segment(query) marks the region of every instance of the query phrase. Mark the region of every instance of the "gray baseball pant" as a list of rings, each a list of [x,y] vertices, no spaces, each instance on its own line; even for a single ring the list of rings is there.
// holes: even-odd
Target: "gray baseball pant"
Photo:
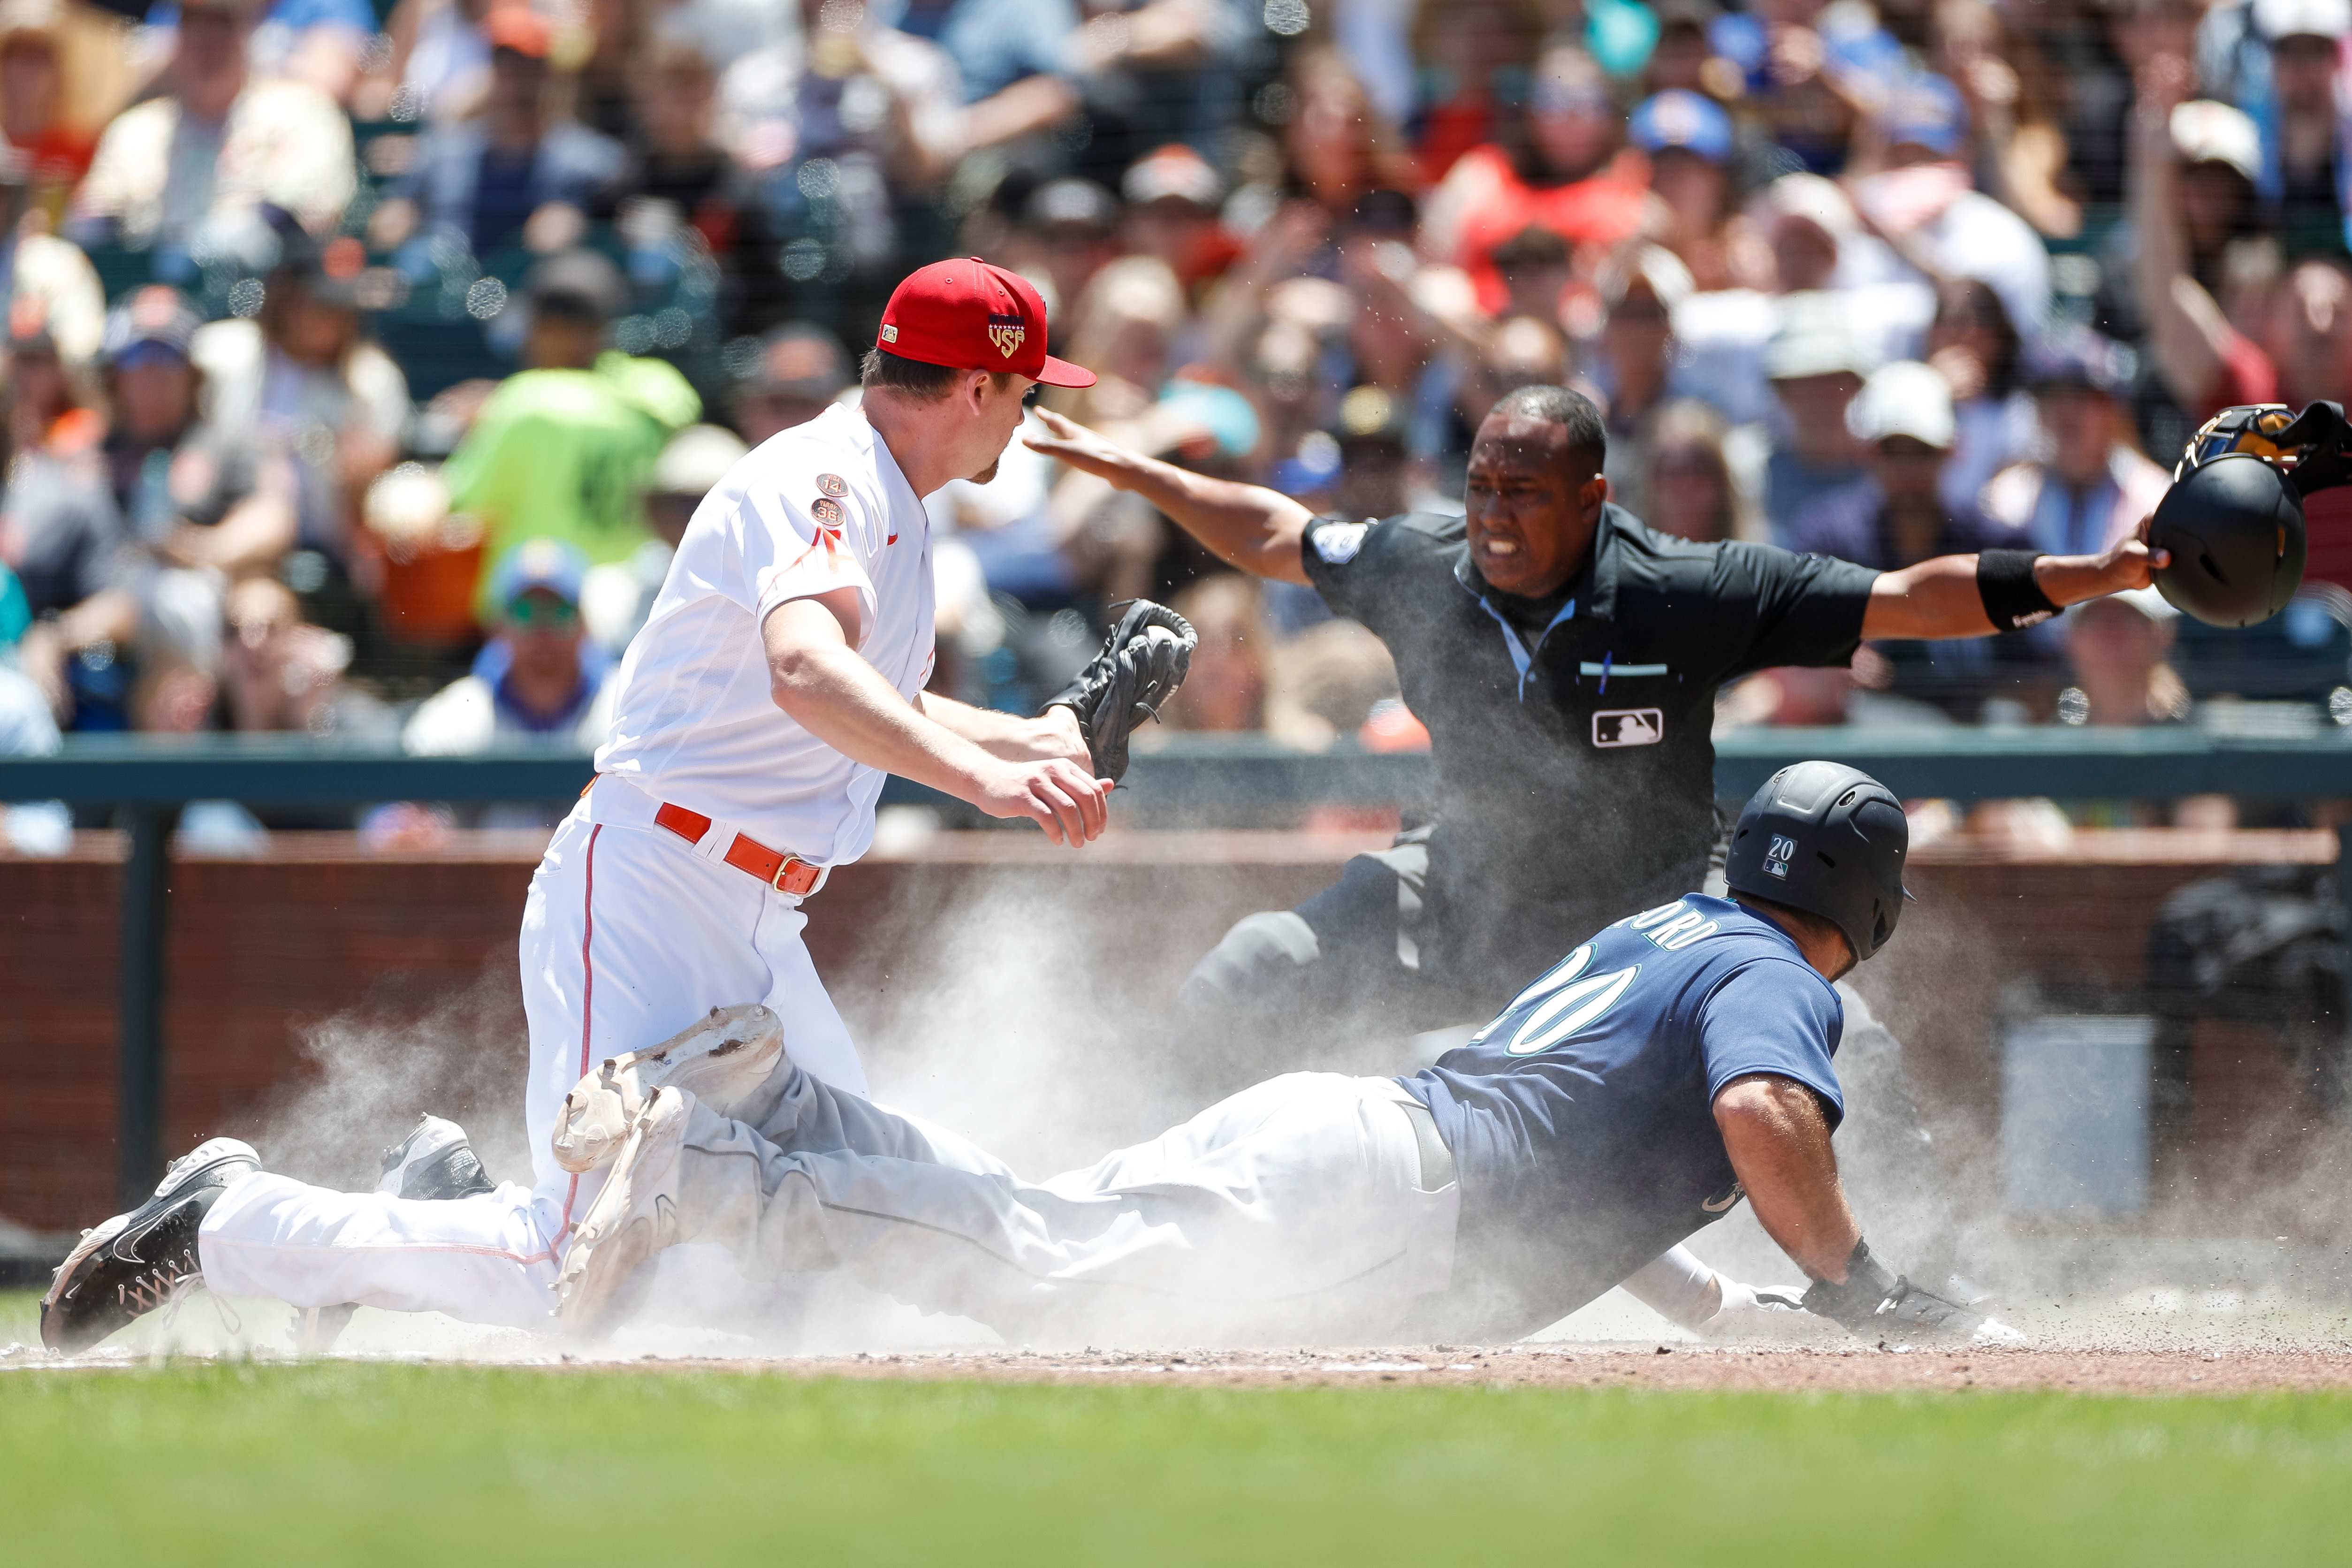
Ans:
[[[1449,1285],[1459,1190],[1439,1145],[1433,1154],[1394,1081],[1326,1073],[1286,1074],[1230,1097],[1152,1141],[1110,1153],[1092,1166],[1032,1184],[959,1135],[887,1110],[792,1067],[730,1120],[694,1105],[676,1179],[677,1240],[723,1243],[751,1278],[835,1268],[918,1309],[967,1315],[1018,1341],[1282,1340],[1383,1337],[1405,1321],[1415,1300]]]

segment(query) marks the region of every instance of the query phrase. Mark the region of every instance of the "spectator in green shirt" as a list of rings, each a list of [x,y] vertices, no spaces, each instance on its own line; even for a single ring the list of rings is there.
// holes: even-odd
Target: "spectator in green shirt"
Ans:
[[[486,530],[484,559],[497,561],[528,539],[549,538],[571,544],[592,563],[624,562],[650,539],[642,494],[670,434],[696,421],[700,400],[680,374],[666,362],[603,350],[606,324],[626,301],[626,287],[614,266],[593,251],[574,250],[542,260],[527,279],[523,307],[530,311],[524,370],[500,384],[445,468],[454,510],[478,516]],[[487,581],[478,592],[478,610],[489,616]]]

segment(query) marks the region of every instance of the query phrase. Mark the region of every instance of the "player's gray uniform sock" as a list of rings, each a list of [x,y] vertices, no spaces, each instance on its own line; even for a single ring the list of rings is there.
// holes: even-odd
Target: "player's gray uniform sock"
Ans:
[[[694,1106],[675,1184],[679,1241],[722,1242],[751,1277],[835,1268],[915,1307],[971,1316],[1010,1334],[1287,1334],[1377,1331],[1449,1280],[1458,1187],[1423,1192],[1420,1146],[1391,1082],[1331,1074],[1287,1074],[1232,1097],[1151,1142],[1113,1152],[1091,1167],[1030,1184],[965,1141],[887,1111],[794,1070],[757,1114],[780,1141]]]

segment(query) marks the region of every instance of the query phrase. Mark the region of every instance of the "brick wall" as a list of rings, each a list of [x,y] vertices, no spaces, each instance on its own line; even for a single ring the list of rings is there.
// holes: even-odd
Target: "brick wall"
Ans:
[[[212,1132],[253,1134],[272,1105],[313,1069],[302,1049],[303,1028],[357,1007],[384,1019],[423,1016],[462,998],[483,1051],[521,1058],[522,1021],[512,977],[515,934],[534,856],[525,847],[475,842],[440,857],[365,858],[345,838],[320,835],[314,843],[285,836],[265,860],[180,860],[172,870],[166,1146],[174,1152]],[[1040,985],[1086,993],[1094,1019],[1126,1019],[1066,1088],[1079,1095],[1155,1070],[1159,1090],[1126,1104],[1118,1125],[1139,1135],[1223,1083],[1132,1058],[1162,1038],[1150,1028],[1191,962],[1242,913],[1290,904],[1328,884],[1345,856],[1375,841],[1365,835],[1128,835],[1070,855],[1028,835],[945,835],[914,858],[847,867],[810,906],[812,953],[887,1091],[920,1100],[919,1086],[892,1083],[900,1041],[957,1025],[953,1003],[927,999],[910,1019],[908,993],[938,979],[932,961],[955,921],[1029,921],[1047,909],[1073,915],[1037,935]],[[2001,999],[2038,986],[2060,997],[2133,984],[2155,906],[2174,889],[2233,859],[2332,858],[2330,837],[2245,835],[2188,851],[2139,838],[2130,851],[2003,864],[1922,850],[1912,875],[1921,899],[1886,954],[1861,972],[1863,991],[1903,1037],[1930,1118],[1969,1137],[1988,1133],[1998,1109],[1998,1071],[1989,1021]],[[92,834],[61,860],[0,859],[0,1216],[44,1231],[88,1224],[111,1207],[118,842]],[[2275,1093],[2276,1071],[2255,1044],[2234,1037],[2200,1077],[2242,1100]],[[1301,1064],[1268,1061],[1251,1078]]]

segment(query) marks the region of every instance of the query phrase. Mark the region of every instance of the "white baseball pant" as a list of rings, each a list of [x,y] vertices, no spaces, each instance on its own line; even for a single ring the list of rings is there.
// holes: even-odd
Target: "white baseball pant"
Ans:
[[[264,1172],[225,1192],[200,1227],[199,1258],[209,1288],[225,1294],[277,1299],[302,1308],[350,1302],[403,1311],[434,1310],[473,1322],[545,1328],[555,1302],[551,1289],[572,1224],[587,1211],[603,1174],[570,1175],[554,1165],[548,1141],[564,1095],[597,1060],[659,1042],[718,1006],[761,1000],[780,1016],[790,1055],[852,1099],[866,1092],[863,1067],[800,937],[806,922],[796,900],[719,860],[732,832],[716,826],[698,847],[651,824],[656,803],[623,781],[605,776],[559,828],[531,881],[519,943],[530,1047],[525,1113],[535,1184],[503,1184],[494,1192],[462,1200],[425,1202],[320,1188]]]
[[[959,1137],[891,1112],[797,1070],[772,1080],[778,1103],[754,1105],[758,1127],[693,1106],[674,1186],[677,1240],[726,1245],[752,1279],[831,1268],[918,1309],[970,1316],[1013,1338],[1143,1341],[1168,1335],[1187,1342],[1384,1336],[1405,1320],[1415,1299],[1449,1286],[1460,1184],[1423,1190],[1423,1151],[1394,1081],[1328,1073],[1286,1074],[1234,1095],[1153,1141],[1110,1153],[1092,1166],[1032,1184]]]

